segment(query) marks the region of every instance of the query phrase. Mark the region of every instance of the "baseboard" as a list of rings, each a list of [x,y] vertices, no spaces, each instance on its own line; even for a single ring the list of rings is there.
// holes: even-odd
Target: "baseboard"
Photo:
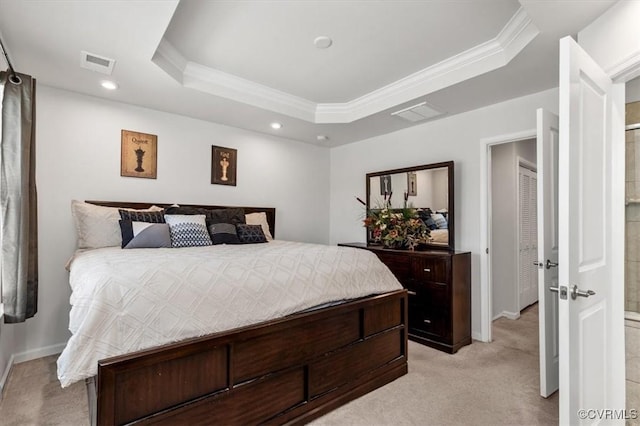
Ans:
[[[520,318],[520,312],[513,312],[503,311],[497,315],[492,319],[495,320],[502,317],[508,318],[506,319],[516,320]]]
[[[61,353],[67,343],[62,343],[60,344],[52,345],[23,352],[14,354],[12,354],[4,371],[0,379],[0,400],[2,400],[4,390],[8,380],[9,376],[14,365],[20,363],[44,357]]]
[[[482,333],[480,332],[473,331],[471,336],[473,340],[484,342],[482,335]]]
[[[63,350],[67,343],[58,344],[47,346],[19,353],[13,355],[12,358],[15,358],[14,362],[17,364],[20,363],[52,355],[60,354]]]
[[[6,385],[11,371],[15,362],[15,356],[13,355],[12,354],[3,373],[1,378],[0,379],[0,401],[2,400],[4,391]]]

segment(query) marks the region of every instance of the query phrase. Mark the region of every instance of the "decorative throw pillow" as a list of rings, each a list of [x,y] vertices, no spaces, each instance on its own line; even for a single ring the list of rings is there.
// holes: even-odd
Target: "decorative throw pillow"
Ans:
[[[433,218],[429,216],[424,221],[425,225],[431,230],[438,229],[438,226]]]
[[[211,209],[196,207],[174,205],[166,209],[166,214],[176,215],[175,214],[189,215],[204,214],[206,218],[207,225],[218,223],[228,223],[232,224],[245,223],[245,214],[243,208]]]
[[[165,215],[165,220],[169,227],[172,246],[177,247],[208,246],[213,244],[208,232],[204,215]]]
[[[155,223],[126,220],[119,220],[122,238],[122,249],[143,248],[168,248],[172,247],[170,235],[169,226],[165,223]]]
[[[251,243],[264,243],[268,242],[261,225],[238,224],[236,227],[238,237],[240,242],[244,244]]]
[[[122,209],[119,209],[119,213],[122,220],[127,221],[139,222],[158,223],[165,223],[164,214],[164,210],[156,211],[134,211]]]
[[[91,249],[104,247],[121,246],[121,234],[119,224],[120,216],[118,208],[100,206],[75,200],[72,200],[71,205],[72,215],[74,219],[77,235],[77,248],[82,249]],[[140,211],[161,211],[162,209],[156,206],[153,206],[146,210],[137,210]]]
[[[236,226],[232,224],[228,223],[214,223],[216,224],[209,225],[208,228],[212,241],[214,245],[221,244],[239,244],[240,242],[236,230]]]
[[[438,213],[442,214],[444,218],[448,220],[448,210],[446,209],[441,209],[436,211],[436,213]]]
[[[226,209],[216,209],[210,210],[207,216],[207,220],[209,224],[223,223],[235,224],[245,224],[245,213],[243,208],[228,208]]]
[[[448,227],[447,221],[443,215],[439,213],[435,213],[431,215],[431,216],[437,226],[438,229],[447,229]]]
[[[196,207],[186,206],[182,206],[175,204],[166,209],[166,214],[175,215],[197,215],[199,214],[207,216],[209,209]]]
[[[270,232],[269,227],[267,220],[266,213],[264,212],[257,213],[251,213],[246,215],[245,218],[246,224],[251,225],[260,225],[265,236],[268,242],[273,239],[273,238]]]

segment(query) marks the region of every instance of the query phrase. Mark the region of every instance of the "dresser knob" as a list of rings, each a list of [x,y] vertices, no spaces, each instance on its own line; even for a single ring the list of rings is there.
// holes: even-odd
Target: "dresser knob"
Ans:
[[[429,268],[424,268],[424,270],[423,268],[424,272],[431,272],[431,269]]]
[[[430,324],[431,322],[431,320],[427,319],[426,320],[425,318],[424,323]]]

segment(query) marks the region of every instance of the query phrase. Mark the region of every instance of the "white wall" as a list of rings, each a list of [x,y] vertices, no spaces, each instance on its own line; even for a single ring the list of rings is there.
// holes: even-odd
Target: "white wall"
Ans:
[[[627,82],[625,88],[625,103],[629,103],[636,102],[640,101],[640,77],[639,77]]]
[[[518,221],[517,212],[518,190],[518,176],[517,172],[518,156],[534,164],[536,163],[536,143],[534,139],[520,141],[496,145],[491,148],[492,220],[491,234],[492,270],[492,317],[505,316],[512,318],[517,317],[519,312],[518,293],[518,250],[517,243]]]
[[[449,200],[448,195],[448,169],[437,169],[431,172],[431,178],[433,198],[431,206],[433,212],[444,209],[448,209],[448,204]]]
[[[480,139],[536,129],[536,109],[542,107],[557,114],[558,107],[558,92],[556,88],[546,91],[405,129],[400,131],[331,149],[331,198],[330,221],[331,227],[330,242],[365,242],[365,233],[360,220],[363,216],[363,207],[355,200],[354,195],[364,199],[365,191],[365,173],[452,160],[455,164],[456,249],[472,252],[472,328],[475,336],[479,336],[480,326],[480,233],[479,197],[480,183]]]
[[[10,366],[9,363],[15,347],[16,347],[14,336],[14,327],[0,323],[0,401],[2,398],[2,394],[5,386]],[[3,321],[1,317],[0,321]]]
[[[329,149],[251,132],[176,115],[90,97],[39,85],[37,99],[37,177],[39,209],[39,311],[36,317],[22,324],[8,326],[15,329],[15,340],[10,351],[14,353],[28,352],[62,343],[68,339],[69,289],[68,274],[63,267],[75,249],[75,234],[70,209],[71,199],[166,202],[271,207],[277,208],[276,238],[321,243],[328,243],[329,167]],[[123,128],[158,135],[158,176],[157,180],[120,177],[120,133]],[[210,184],[211,145],[238,148],[237,188]],[[6,343],[0,353],[0,358],[10,344]]]
[[[587,27],[578,33],[578,44],[608,73],[614,73],[625,69],[628,64],[640,57],[640,26],[637,22],[640,18],[640,1],[621,0],[616,3]]]

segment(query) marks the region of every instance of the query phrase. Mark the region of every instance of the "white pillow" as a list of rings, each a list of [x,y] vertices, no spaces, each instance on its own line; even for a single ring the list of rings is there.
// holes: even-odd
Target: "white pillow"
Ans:
[[[270,232],[269,227],[267,220],[266,213],[264,212],[257,213],[251,213],[245,215],[246,225],[261,225],[263,231],[266,237],[267,241],[274,240]]]
[[[435,223],[439,230],[440,229],[448,229],[448,223],[446,219],[443,214],[439,213],[432,213],[431,216]]]
[[[74,218],[77,234],[77,248],[82,249],[89,249],[105,247],[120,246],[122,241],[121,233],[119,223],[120,218],[119,209],[114,207],[107,207],[95,205],[76,200],[72,200],[71,205],[72,214]],[[151,208],[138,211],[162,211],[163,209],[153,205]]]

